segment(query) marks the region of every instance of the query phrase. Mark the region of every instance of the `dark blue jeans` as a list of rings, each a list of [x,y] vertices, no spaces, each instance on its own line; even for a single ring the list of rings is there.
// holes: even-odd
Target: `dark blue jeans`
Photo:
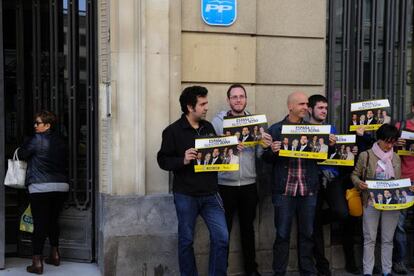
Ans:
[[[407,238],[406,234],[405,227],[404,227],[407,214],[407,210],[405,210],[407,209],[401,210],[397,227],[394,236],[393,260],[393,262],[403,262],[405,258],[407,249]]]
[[[218,193],[213,195],[196,197],[175,193],[174,199],[178,221],[178,249],[180,272],[182,276],[193,276],[198,275],[193,246],[194,232],[197,216],[201,215],[209,230],[210,236],[209,276],[216,276],[227,275],[227,256],[229,236],[226,223],[224,210],[222,201]]]
[[[276,237],[273,248],[273,265],[274,275],[285,275],[288,263],[289,253],[289,247],[292,221],[295,217],[297,219],[298,243],[298,257],[300,273],[302,275],[314,275],[316,273],[313,255],[313,249],[314,245],[313,240],[313,229],[317,197],[316,195],[303,197],[299,196],[295,197],[280,195],[273,195],[274,213],[274,220],[276,231]]]

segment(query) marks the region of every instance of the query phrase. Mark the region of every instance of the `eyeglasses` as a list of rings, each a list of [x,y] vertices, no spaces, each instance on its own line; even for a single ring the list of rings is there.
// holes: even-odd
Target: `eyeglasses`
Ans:
[[[34,125],[37,126],[41,124],[45,124],[43,122],[36,121],[35,120]]]
[[[239,95],[241,96],[231,96],[230,99],[233,100],[239,100],[237,99],[242,100],[243,100],[247,98],[243,95]]]

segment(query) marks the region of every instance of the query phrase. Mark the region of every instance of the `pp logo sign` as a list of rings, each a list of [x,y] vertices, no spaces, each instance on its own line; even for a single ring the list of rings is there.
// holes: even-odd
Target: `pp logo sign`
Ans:
[[[205,23],[209,25],[222,26],[228,26],[232,25],[235,21],[237,17],[237,0],[202,0],[201,6],[201,10],[202,18]]]

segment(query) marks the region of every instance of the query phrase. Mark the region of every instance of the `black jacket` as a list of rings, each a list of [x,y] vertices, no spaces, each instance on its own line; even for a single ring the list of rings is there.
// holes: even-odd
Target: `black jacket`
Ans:
[[[68,182],[68,179],[66,171],[67,162],[67,148],[65,142],[55,133],[49,130],[49,131],[42,133],[36,133],[32,138],[28,140],[19,148],[18,153],[19,158],[28,161],[28,166],[26,176],[26,185],[29,185],[33,183]]]
[[[285,192],[288,174],[289,163],[290,157],[281,157],[273,152],[269,146],[263,153],[262,158],[267,162],[272,163],[272,180],[274,184],[272,186],[272,190],[273,194],[282,194]],[[302,164],[306,170],[305,178],[308,186],[311,192],[316,193],[318,189],[319,183],[319,169],[317,164],[317,160],[309,159],[302,159]],[[282,125],[286,124],[290,124],[286,117],[285,119],[273,125],[268,129],[268,133],[272,136],[273,141],[281,141],[281,135]],[[308,124],[310,123],[304,122],[302,124]]]
[[[217,192],[217,172],[212,172],[194,173],[194,161],[187,165],[184,165],[184,156],[187,149],[195,147],[195,138],[199,138],[216,135],[213,126],[207,121],[201,121],[199,129],[194,129],[189,123],[185,115],[183,115],[180,119],[168,126],[162,133],[162,144],[157,156],[157,160],[160,167],[164,170],[173,171],[174,176],[173,183],[173,192],[180,193],[192,196],[197,196],[210,195]]]

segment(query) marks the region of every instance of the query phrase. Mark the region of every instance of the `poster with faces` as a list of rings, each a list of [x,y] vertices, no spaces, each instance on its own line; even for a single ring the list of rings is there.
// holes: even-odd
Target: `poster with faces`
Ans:
[[[345,166],[354,166],[356,156],[358,153],[358,148],[356,144],[356,135],[335,135],[336,138],[335,151],[329,154],[328,159],[317,164],[321,165]]]
[[[317,159],[328,159],[329,139],[329,135],[331,131],[331,125],[282,125],[281,140],[282,144],[279,152],[279,156],[298,158]]]
[[[406,131],[402,131],[401,134],[400,138],[404,139],[406,141],[405,146],[398,149],[397,154],[403,156],[414,156],[414,132]]]
[[[366,182],[368,186],[369,197],[368,202],[370,204],[375,208],[379,210],[396,210],[405,209],[411,207],[414,203],[414,195],[409,189],[411,182],[409,178],[394,180],[367,180]]]
[[[196,139],[195,142],[195,147],[197,150],[197,156],[194,161],[194,169],[196,173],[201,172],[224,171],[239,171],[239,154],[237,149],[238,141],[237,136],[231,136],[225,137],[219,136],[221,137],[212,137]]]
[[[234,135],[237,136],[238,140],[243,143],[244,146],[254,146],[261,142],[262,135],[267,129],[268,125],[266,115],[247,115],[249,116],[224,117],[223,124],[223,134],[226,136]]]
[[[362,126],[367,131],[377,130],[381,125],[386,123],[388,124],[392,122],[392,119],[390,115],[390,105],[388,99],[382,99],[380,100],[374,100],[357,102],[351,103],[351,116],[349,126],[349,131],[355,131]]]

